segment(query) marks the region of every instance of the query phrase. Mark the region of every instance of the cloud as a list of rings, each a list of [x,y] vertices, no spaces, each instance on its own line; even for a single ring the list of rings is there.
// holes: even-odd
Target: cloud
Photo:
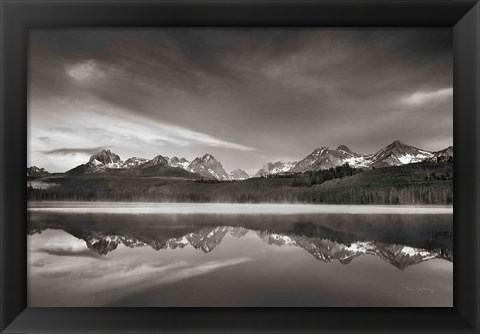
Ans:
[[[282,157],[301,159],[317,147],[353,143],[357,152],[373,152],[409,131],[408,142],[429,150],[437,150],[452,138],[452,127],[446,122],[452,119],[452,31],[446,28],[300,28],[296,29],[264,28],[199,28],[165,28],[159,29],[78,29],[57,31],[49,30],[32,32],[30,57],[31,67],[29,98],[29,161],[52,171],[63,171],[85,161],[85,155],[74,160],[52,155],[45,156],[39,152],[60,147],[81,147],[108,146],[121,157],[138,156],[149,158],[159,154],[192,158],[211,152],[228,169],[240,168],[255,172],[261,165]],[[432,117],[446,125],[441,129],[432,129]],[[71,128],[76,132],[50,131],[52,127]],[[430,139],[438,132],[444,136],[438,144]],[[45,135],[52,139],[50,145],[37,139]],[[96,126],[100,131],[86,131]]]
[[[252,261],[251,257],[230,258],[219,260],[189,262],[179,259],[172,259],[159,264],[157,251],[135,248],[119,257],[109,257],[107,262],[102,258],[93,258],[76,254],[76,257],[59,255],[69,255],[65,253],[48,253],[44,251],[31,253],[29,268],[29,279],[33,282],[31,300],[33,305],[50,306],[106,306],[139,293],[168,284],[208,274],[220,269],[240,265]],[[42,284],[47,284],[48,289],[41,289]],[[52,255],[58,257],[50,261]],[[143,261],[138,261],[140,254]],[[181,250],[178,255],[185,254]],[[76,284],[71,285],[72,279]]]
[[[42,141],[46,143],[52,142],[51,141],[50,137],[46,136],[41,136],[37,138],[39,139],[38,140]]]
[[[59,148],[46,151],[42,151],[43,154],[50,155],[69,155],[82,154],[86,154],[91,155],[103,149],[105,149],[108,147],[102,146],[98,147],[80,148]]]
[[[88,257],[98,259],[103,259],[102,257],[92,250],[88,248],[85,241],[71,236],[66,237],[60,236],[54,234],[54,236],[46,242],[42,243],[39,248],[35,249],[38,252],[42,252],[51,255],[57,256],[78,257]]]
[[[188,145],[195,142],[201,144],[212,147],[217,147],[241,151],[255,151],[256,149],[252,147],[235,143],[220,139],[210,135],[194,131],[181,127],[163,124],[158,124],[159,128],[163,128],[165,134],[167,134],[166,138],[163,138],[164,141],[171,141],[173,143]],[[170,140],[168,138],[170,134]]]
[[[69,133],[73,133],[77,132],[73,129],[68,127],[53,127],[49,128],[49,131],[54,132],[69,134]]]
[[[123,159],[133,156],[140,156],[148,159],[160,154],[169,156],[174,155],[181,155],[190,160],[209,152],[220,159],[218,152],[224,152],[233,151],[238,153],[258,151],[255,147],[224,139],[224,133],[219,136],[209,134],[182,126],[157,120],[139,115],[129,110],[94,99],[88,101],[62,98],[45,101],[37,107],[47,111],[34,120],[29,120],[31,124],[36,123],[35,127],[30,127],[29,153],[28,160],[30,164],[41,166],[52,172],[63,172],[85,162],[88,157],[100,150],[108,148],[117,154]],[[39,137],[50,137],[49,142],[37,139]]]
[[[451,88],[446,88],[440,89],[433,91],[422,91],[416,92],[412,94],[401,99],[401,103],[410,106],[419,106],[428,103],[434,103],[441,102],[445,100],[453,95],[453,88],[449,87]]]
[[[58,142],[63,138],[63,142],[67,141],[81,145],[87,141],[98,143],[103,146],[88,148],[59,148],[43,152],[49,154],[93,153],[107,146],[126,146],[142,144],[150,145],[155,144],[185,147],[193,145],[200,145],[248,152],[257,150],[253,147],[236,143],[205,133],[193,130],[186,127],[142,117],[129,110],[106,103],[95,101],[88,102],[71,100],[65,109],[69,112],[68,125],[61,128],[49,127],[56,134],[60,135]],[[51,104],[52,111],[56,108],[54,100]],[[48,135],[53,136],[51,132],[47,130]]]
[[[39,251],[46,253],[50,255],[58,256],[81,257],[86,257],[98,259],[103,259],[100,255],[91,250],[87,249],[78,250],[72,249],[65,249],[60,248],[56,249],[39,249]]]
[[[82,82],[90,79],[101,78],[105,77],[106,73],[101,69],[98,63],[94,60],[88,60],[83,62],[77,63],[66,67],[66,71],[67,75],[74,79],[74,80]]]

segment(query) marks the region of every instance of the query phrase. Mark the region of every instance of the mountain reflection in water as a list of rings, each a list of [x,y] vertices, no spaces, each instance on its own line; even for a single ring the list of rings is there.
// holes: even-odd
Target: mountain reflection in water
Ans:
[[[259,218],[254,216],[240,216],[230,217],[211,215],[193,216],[123,215],[79,214],[66,217],[64,214],[36,212],[30,214],[28,229],[30,235],[49,229],[60,229],[86,242],[87,247],[100,255],[115,251],[120,243],[130,248],[149,246],[156,250],[184,248],[189,245],[208,254],[219,245],[227,234],[239,238],[251,231],[269,245],[299,247],[311,254],[318,260],[325,262],[338,261],[343,264],[347,264],[357,257],[364,255],[374,255],[400,269],[431,259],[438,258],[453,261],[452,233],[451,215],[412,215],[408,216],[396,215],[331,215],[271,216]],[[334,224],[338,229],[325,226]],[[236,225],[220,225],[226,222]]]
[[[294,214],[177,214],[71,213],[66,211],[28,210],[28,303],[30,307],[67,306],[315,306],[453,306],[453,216],[449,214]]]

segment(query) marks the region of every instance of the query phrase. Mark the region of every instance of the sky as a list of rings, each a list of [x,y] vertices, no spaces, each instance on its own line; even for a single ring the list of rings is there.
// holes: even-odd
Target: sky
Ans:
[[[125,160],[131,156],[152,158],[158,155],[184,157],[190,160],[210,152],[229,171],[240,168],[252,174],[269,161],[299,161],[317,148],[347,145],[352,151],[363,154],[373,153],[397,139],[419,148],[434,151],[453,145],[453,37],[451,28],[168,28],[136,29],[109,28],[105,29],[30,29],[28,88],[28,164],[45,168],[51,172],[62,172],[88,161],[90,155],[101,149],[109,149]]]

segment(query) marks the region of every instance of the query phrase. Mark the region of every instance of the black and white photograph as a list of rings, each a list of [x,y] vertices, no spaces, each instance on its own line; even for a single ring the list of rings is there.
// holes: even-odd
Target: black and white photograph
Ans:
[[[30,29],[28,46],[27,155],[27,291],[29,307],[453,307],[453,39],[452,28],[333,27],[302,28],[164,27],[160,28],[120,28]]]

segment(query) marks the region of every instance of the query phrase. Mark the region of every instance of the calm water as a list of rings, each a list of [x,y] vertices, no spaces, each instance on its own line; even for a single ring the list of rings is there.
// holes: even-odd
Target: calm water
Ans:
[[[452,209],[447,207],[329,206],[314,205],[196,204],[62,203],[29,203],[28,242],[28,301],[30,306],[408,306],[453,306],[453,247],[452,242],[453,222]]]

